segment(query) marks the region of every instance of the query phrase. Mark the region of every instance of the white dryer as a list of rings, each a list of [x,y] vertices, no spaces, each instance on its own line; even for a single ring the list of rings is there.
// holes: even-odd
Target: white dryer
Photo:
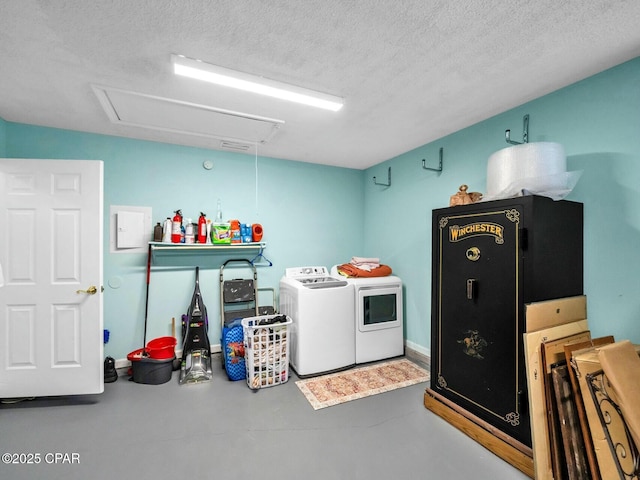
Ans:
[[[290,341],[290,364],[299,377],[307,377],[351,367],[355,364],[355,327],[353,321],[354,301],[353,286],[342,278],[330,276],[327,267],[287,267],[285,274],[281,279],[279,287],[280,313],[288,315],[292,320],[289,337]]]
[[[330,270],[333,276],[344,279],[354,287],[354,312],[351,316],[355,326],[355,348],[356,364],[370,362],[403,355],[404,351],[402,280],[396,276],[374,277],[342,277],[335,266]]]

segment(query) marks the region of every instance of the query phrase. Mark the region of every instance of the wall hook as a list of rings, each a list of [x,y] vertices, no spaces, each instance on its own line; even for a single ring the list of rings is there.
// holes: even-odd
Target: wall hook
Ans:
[[[428,167],[426,165],[426,159],[422,159],[422,168],[426,170],[429,170],[438,172],[442,172],[443,168],[443,148],[442,146],[439,150],[439,164],[438,168]]]
[[[381,183],[376,181],[376,176],[373,177],[373,183],[376,185],[378,185],[390,187],[391,185],[391,167],[389,167],[388,170],[388,181],[385,185],[385,183]]]
[[[505,139],[507,143],[515,145],[518,145],[522,143],[528,143],[528,136],[529,120],[529,116],[527,113],[523,118],[523,142],[519,142],[511,140],[510,137],[510,131],[508,128],[505,132]]]

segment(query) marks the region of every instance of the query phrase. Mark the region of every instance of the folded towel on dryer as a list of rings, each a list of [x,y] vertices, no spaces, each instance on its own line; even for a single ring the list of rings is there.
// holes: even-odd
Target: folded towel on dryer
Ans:
[[[380,266],[379,258],[356,257],[352,257],[350,264],[356,266],[356,267],[366,271],[370,271]]]
[[[381,264],[377,267],[370,270],[365,270],[358,267],[350,263],[346,264],[338,265],[337,269],[340,274],[347,277],[379,277],[388,276],[392,274],[392,268],[386,265]]]

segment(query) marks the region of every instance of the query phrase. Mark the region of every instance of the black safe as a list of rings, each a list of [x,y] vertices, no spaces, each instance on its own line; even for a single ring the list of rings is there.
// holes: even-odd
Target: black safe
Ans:
[[[532,447],[523,341],[525,329],[524,306],[528,303],[583,294],[583,204],[537,196],[524,196],[513,199],[484,202],[433,210],[432,222],[432,306],[431,389],[455,404],[459,408],[486,422],[527,447]]]

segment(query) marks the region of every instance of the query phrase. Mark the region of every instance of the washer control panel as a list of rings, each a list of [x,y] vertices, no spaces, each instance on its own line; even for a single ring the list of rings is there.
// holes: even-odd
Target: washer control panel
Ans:
[[[323,266],[308,266],[306,267],[293,267],[287,268],[285,272],[285,276],[291,278],[306,278],[321,277],[325,277],[329,276],[329,272],[327,268]]]

